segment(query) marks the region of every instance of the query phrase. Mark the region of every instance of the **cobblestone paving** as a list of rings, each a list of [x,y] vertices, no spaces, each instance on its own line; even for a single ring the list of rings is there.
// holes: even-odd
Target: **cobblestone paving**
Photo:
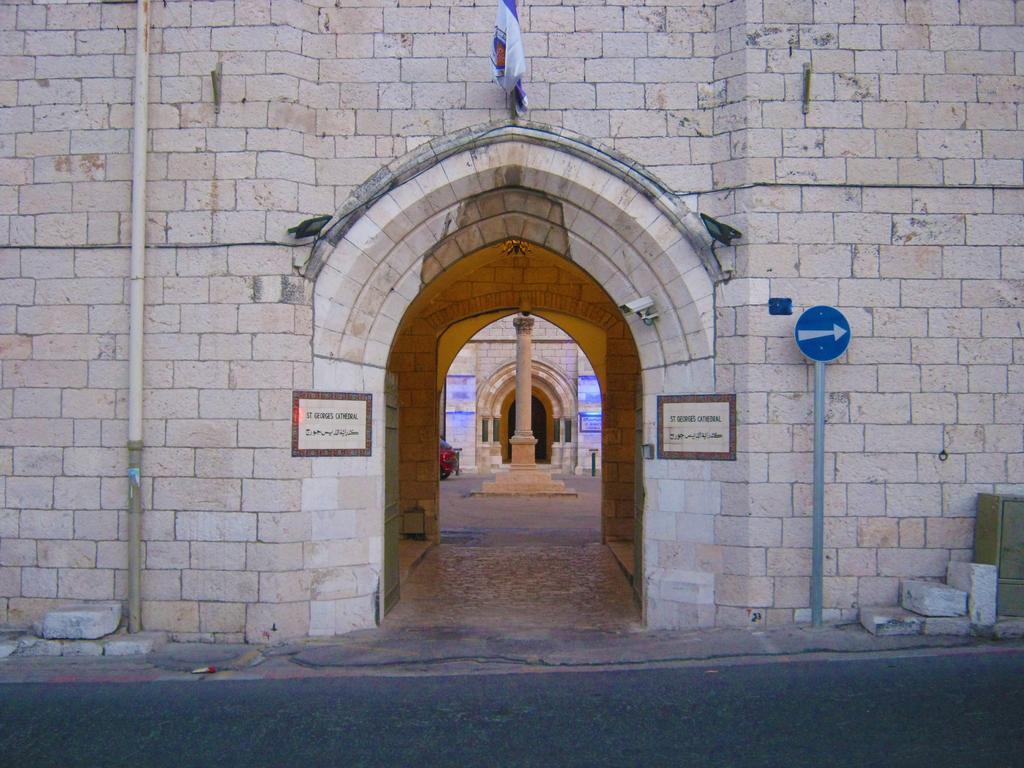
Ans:
[[[599,543],[599,493],[593,480],[579,499],[504,500],[497,506],[493,500],[467,499],[461,496],[470,485],[478,485],[484,478],[459,478],[460,483],[442,484],[442,544],[432,549],[401,588],[401,600],[384,621],[386,627],[463,626],[486,628],[580,628],[623,629],[639,624],[640,617],[628,582],[610,550]]]

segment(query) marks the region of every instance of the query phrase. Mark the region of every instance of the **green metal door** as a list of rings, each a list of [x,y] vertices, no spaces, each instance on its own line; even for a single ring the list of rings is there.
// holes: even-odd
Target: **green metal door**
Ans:
[[[999,560],[998,575],[999,579],[1024,580],[1024,503],[1005,499],[1003,502],[1001,534],[1001,550]]]
[[[634,593],[643,606],[643,585],[644,581],[643,560],[643,548],[644,544],[643,531],[644,504],[645,500],[643,464],[643,411],[642,382],[638,380],[637,384],[635,406],[634,495],[634,539],[633,543],[634,559],[633,586]]]
[[[389,373],[386,377],[385,386],[385,486],[383,592],[383,616],[399,601],[400,593],[399,543],[401,528],[401,514],[399,508],[399,469],[398,398],[397,383],[394,375]]]

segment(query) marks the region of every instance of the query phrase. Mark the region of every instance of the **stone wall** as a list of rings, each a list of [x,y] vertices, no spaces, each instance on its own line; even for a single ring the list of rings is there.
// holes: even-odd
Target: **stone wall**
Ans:
[[[942,577],[947,560],[971,558],[976,493],[1024,491],[1021,423],[1024,419],[1021,332],[1024,308],[1021,98],[1024,93],[1020,5],[1007,2],[747,2],[745,24],[733,27],[730,42],[745,71],[721,79],[714,123],[729,140],[728,154],[712,167],[718,192],[691,197],[698,209],[723,217],[745,232],[735,257],[738,278],[719,289],[717,388],[739,394],[741,460],[714,473],[723,480],[720,517],[715,522],[718,623],[805,619],[808,592],[811,491],[811,369],[794,348],[791,318],[768,316],[765,306],[768,296],[790,296],[799,310],[815,304],[839,305],[850,319],[854,338],[844,359],[828,367],[828,407],[825,590],[826,616],[850,618],[860,605],[894,604],[901,576]],[[812,63],[812,97],[805,115],[800,108],[802,66]]]
[[[1020,3],[1003,0],[736,0],[677,4],[522,5],[532,122],[579,132],[655,173],[688,207],[722,217],[745,233],[737,248],[717,251],[736,276],[716,289],[716,363],[646,370],[645,392],[736,391],[740,410],[740,459],[733,464],[646,462],[648,619],[652,625],[793,621],[807,605],[810,486],[810,375],[791,342],[792,319],[767,316],[768,296],[791,296],[798,307],[834,303],[850,316],[854,337],[848,356],[830,367],[826,605],[848,617],[862,604],[893,601],[899,576],[940,576],[947,560],[969,558],[975,493],[1024,491],[1024,366],[1023,17]],[[294,274],[285,229],[308,215],[334,212],[360,182],[424,141],[510,114],[487,64],[494,6],[323,6],[293,0],[153,3],[147,310],[144,623],[192,637],[261,639],[272,625],[292,635],[310,630],[310,591],[364,613],[374,589],[373,532],[312,515],[300,501],[347,471],[349,494],[372,509],[377,493],[358,486],[363,469],[290,458],[287,433],[290,389],[312,385],[310,282]],[[26,623],[56,600],[124,596],[126,292],[135,6],[131,4],[15,2],[0,10],[0,358],[0,463],[5,502],[0,514],[0,622]],[[712,589],[716,609],[678,609],[672,584],[680,572]],[[352,569],[351,586],[324,586],[320,563]],[[222,103],[215,109],[210,73],[223,65]],[[316,623],[322,632],[366,622],[361,616]],[[801,103],[805,62],[813,71],[807,113]],[[354,383],[382,387],[382,363]],[[644,423],[653,443],[653,398],[646,398]],[[613,428],[627,430],[624,401]]]
[[[143,493],[143,622],[148,628],[173,630],[184,637],[240,639],[245,631],[247,603],[292,603],[303,588],[303,548],[310,524],[297,521],[302,479],[310,474],[309,461],[290,456],[291,389],[311,386],[310,342],[312,327],[309,287],[292,276],[290,248],[240,246],[203,249],[151,249],[148,260]],[[0,517],[0,557],[6,622],[24,625],[60,600],[125,598],[126,591],[126,439],[127,249],[8,250],[3,253],[3,284],[14,333],[3,337],[3,418],[0,425],[5,481],[5,507]]]

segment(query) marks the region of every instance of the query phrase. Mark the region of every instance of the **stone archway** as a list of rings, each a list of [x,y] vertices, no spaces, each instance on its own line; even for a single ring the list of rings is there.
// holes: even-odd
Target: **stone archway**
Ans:
[[[548,462],[557,467],[564,467],[562,446],[556,444],[554,433],[554,421],[574,417],[576,410],[576,397],[573,386],[559,370],[541,360],[533,360],[533,383],[535,395],[540,392],[550,405],[548,411],[551,427],[548,433]],[[477,411],[480,416],[492,420],[501,418],[502,429],[506,436],[511,423],[507,414],[507,404],[514,395],[515,379],[515,361],[505,364],[495,369],[487,380],[479,385],[477,396]],[[494,441],[502,446],[502,461],[508,461],[504,451],[505,437]]]
[[[723,273],[702,242],[697,217],[674,199],[654,178],[627,160],[595,148],[583,138],[528,125],[505,125],[465,131],[429,144],[381,172],[361,188],[327,226],[303,271],[315,279],[314,356],[384,366],[395,331],[410,302],[430,280],[476,248],[508,238],[524,238],[560,251],[590,274],[617,304],[650,294],[667,319],[639,339],[644,369],[713,357],[713,284]]]
[[[639,354],[625,319],[594,279],[565,258],[538,245],[520,243],[527,253],[507,253],[503,244],[485,247],[468,255],[442,275],[431,281],[409,307],[393,343],[387,370],[397,377],[401,402],[400,431],[404,428],[401,456],[401,507],[424,509],[427,539],[440,540],[439,501],[436,479],[436,436],[429,428],[438,423],[438,341],[450,327],[475,314],[487,318],[513,312],[526,301],[533,300],[532,311],[542,317],[555,313],[563,323],[576,322],[580,327],[582,347],[595,364],[610,406],[609,428],[602,432],[602,459],[608,470],[602,476],[624,479],[607,483],[602,490],[602,538],[631,540],[633,536],[633,467],[636,460],[632,438],[632,415],[640,371]],[[507,431],[507,403],[503,403],[498,414]],[[530,281],[544,283],[544,291],[529,290]],[[469,310],[459,297],[473,297]]]
[[[390,360],[404,353],[394,345],[403,319],[427,286],[446,286],[461,260],[508,240],[526,241],[551,252],[592,280],[594,288],[581,287],[577,296],[551,295],[542,276],[532,285],[456,297],[433,318],[417,315],[414,322],[425,339],[446,323],[500,306],[514,311],[528,305],[561,302],[555,309],[603,327],[621,327],[607,336],[609,360],[635,349],[637,370],[609,373],[608,382],[643,381],[643,431],[653,443],[655,397],[662,392],[714,391],[714,283],[723,273],[702,242],[696,217],[639,166],[570,134],[530,125],[501,125],[466,131],[421,147],[365,183],[334,218],[302,270],[316,281],[314,296],[313,382],[316,389],[370,392],[374,399],[374,432],[382,434],[384,377]],[[353,461],[315,460],[315,473],[331,476],[315,499],[303,497],[303,508],[311,513],[345,504],[357,507],[356,522],[322,531],[326,542],[365,541],[366,566],[312,564],[312,612],[316,633],[341,632],[365,624],[381,569],[380,522],[373,522],[383,496],[383,451],[375,450],[370,458]],[[714,576],[696,563],[673,562],[649,556],[643,574],[646,619],[653,626],[705,626],[714,622]],[[668,522],[679,510],[647,493],[650,533],[643,538],[644,551],[656,555],[663,544],[682,546],[711,543],[704,528],[694,533]],[[640,296],[651,296],[661,315],[652,327],[613,309]],[[608,433],[633,434],[633,402],[622,404],[622,424],[606,423]],[[359,576],[343,598],[337,589],[321,589],[318,585],[353,581],[353,573],[371,576],[371,586]],[[341,491],[350,481],[366,490],[357,501]],[[417,350],[405,361],[410,376],[419,377]],[[436,491],[436,471],[432,472],[433,486],[417,489],[425,498]],[[421,352],[436,359],[436,347]]]

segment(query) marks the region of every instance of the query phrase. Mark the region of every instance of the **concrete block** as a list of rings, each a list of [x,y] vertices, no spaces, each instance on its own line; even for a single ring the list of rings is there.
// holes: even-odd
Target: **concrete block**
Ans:
[[[255,604],[248,606],[245,630],[245,641],[251,643],[266,643],[275,644],[286,640],[303,637],[309,635],[310,619],[309,602],[301,602],[270,604]]]
[[[967,611],[967,593],[961,590],[938,583],[912,580],[901,581],[900,604],[904,608],[924,616],[965,616]]]
[[[968,596],[967,604],[968,616],[973,624],[983,626],[993,625],[996,620],[997,566],[983,564],[953,561],[947,565],[947,585],[966,592]]]
[[[971,622],[969,618],[965,616],[961,617],[929,617],[924,619],[923,624],[923,634],[928,635],[942,635],[969,636],[971,633]]]
[[[105,656],[130,656],[145,655],[162,647],[166,642],[166,635],[161,632],[141,632],[136,634],[122,637],[106,642],[103,651]]]
[[[96,639],[114,632],[120,624],[122,609],[120,601],[108,601],[95,603],[70,605],[50,611],[43,618],[40,627],[40,634],[47,639]]]
[[[101,656],[103,653],[103,644],[98,642],[88,641],[70,641],[62,643],[62,656]]]
[[[889,636],[916,635],[921,634],[923,626],[923,619],[919,616],[905,611],[898,607],[862,607],[860,611],[860,623],[872,634],[878,636]]]
[[[1017,639],[1024,638],[1024,619],[1001,619],[995,625],[993,635],[995,639],[1003,640],[1006,639]]]
[[[198,631],[199,627],[199,608],[196,602],[172,600],[144,600],[142,608],[142,625],[152,631],[177,631],[181,632]]]
[[[244,632],[246,607],[244,603],[201,603],[200,608],[200,628],[203,632],[220,633]]]
[[[62,645],[59,641],[43,639],[30,636],[26,636],[19,639],[15,655],[20,656],[60,656],[62,652]]]

